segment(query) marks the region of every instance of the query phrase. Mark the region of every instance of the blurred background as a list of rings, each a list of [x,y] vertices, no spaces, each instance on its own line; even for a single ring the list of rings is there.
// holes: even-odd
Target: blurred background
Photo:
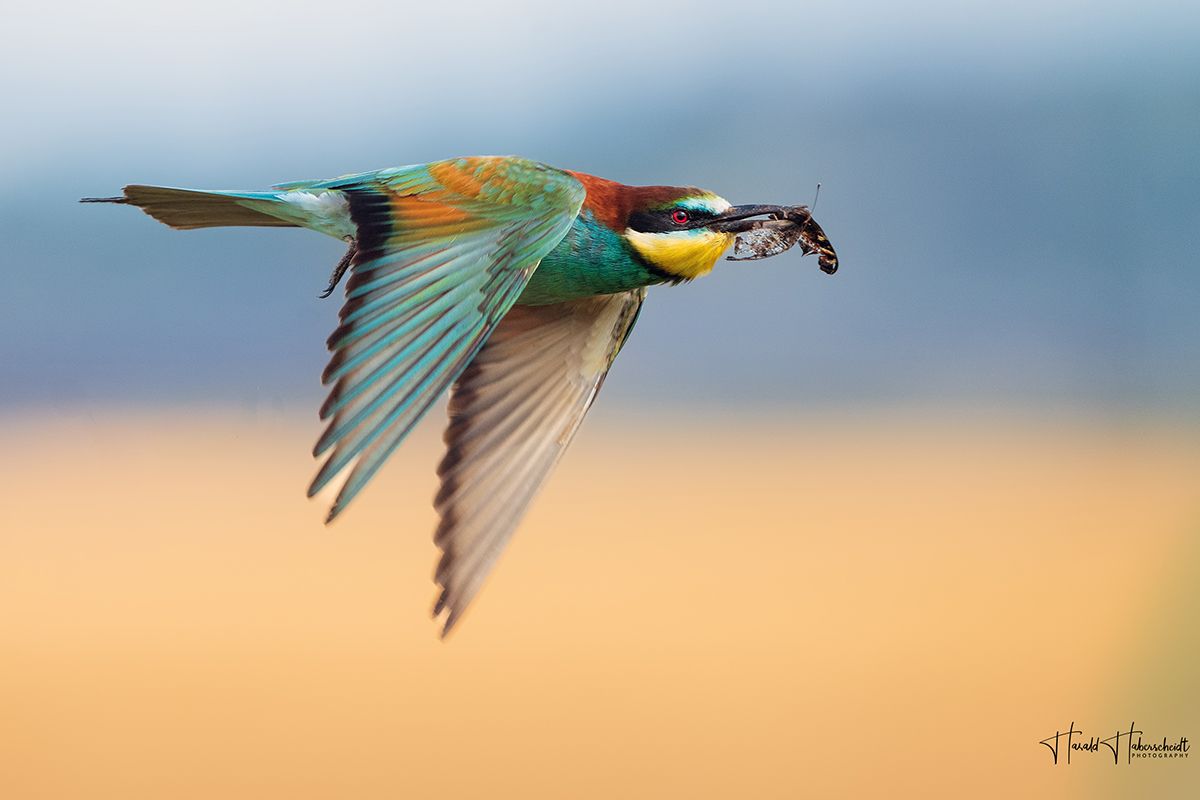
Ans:
[[[1150,739],[1200,736],[1200,636],[1200,269],[1200,13],[1194,3],[1033,2],[570,4],[128,2],[12,8],[0,30],[0,163],[10,188],[0,196],[0,436],[0,793],[7,797],[682,796],[928,796],[1185,797],[1200,786],[1200,763],[1080,759],[1055,766],[1039,741],[1070,724],[1103,738],[1135,721]],[[323,503],[305,501],[326,352],[339,301],[315,298],[344,247],[315,233],[267,228],[174,232],[127,208],[77,205],[131,183],[242,189],[460,155],[512,153],[626,182],[702,185],[737,203],[810,203],[841,258],[833,278],[795,251],[764,262],[725,264],[696,284],[656,290],[582,432],[459,631],[443,644],[424,615],[433,595],[432,497],[442,415],[434,413],[333,530],[322,527]]]

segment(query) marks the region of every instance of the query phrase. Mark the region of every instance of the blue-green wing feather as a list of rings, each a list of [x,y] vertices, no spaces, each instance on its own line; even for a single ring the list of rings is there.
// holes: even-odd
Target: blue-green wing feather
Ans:
[[[525,286],[537,263],[563,238],[582,204],[585,189],[573,176],[552,168],[515,158],[475,158],[381,171],[320,182],[284,185],[288,189],[343,191],[358,232],[358,251],[352,264],[339,326],[328,342],[333,355],[322,380],[333,386],[321,414],[330,423],[314,449],[315,455],[329,454],[309,490],[314,495],[344,469],[352,468],[329,514],[331,520],[353,499],[441,394],[466,367]]]

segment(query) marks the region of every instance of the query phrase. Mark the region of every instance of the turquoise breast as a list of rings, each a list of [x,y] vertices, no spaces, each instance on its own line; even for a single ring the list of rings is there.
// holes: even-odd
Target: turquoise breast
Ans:
[[[542,305],[590,296],[616,293],[663,282],[663,277],[650,271],[638,261],[632,251],[619,234],[596,221],[589,210],[578,216],[566,236],[541,262],[516,302],[525,305]]]

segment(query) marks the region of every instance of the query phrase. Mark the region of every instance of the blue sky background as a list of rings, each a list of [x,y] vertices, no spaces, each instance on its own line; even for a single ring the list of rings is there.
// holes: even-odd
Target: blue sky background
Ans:
[[[910,404],[1034,408],[1048,405],[1106,413],[1196,411],[1200,405],[1200,18],[1194,3],[917,3],[760,4],[747,11],[735,3],[430,5],[344,3],[318,8],[219,1],[193,5],[92,4],[10,12],[0,36],[0,162],[9,187],[0,198],[3,286],[0,296],[0,408],[191,402],[318,404],[319,378],[339,301],[315,298],[343,247],[312,232],[262,229],[174,232],[127,208],[77,205],[80,196],[113,194],[128,182],[239,189],[465,154],[517,154],[627,182],[700,185],[737,202],[809,203],[818,180],[823,184],[816,216],[838,249],[842,270],[829,278],[796,252],[758,264],[727,264],[694,285],[656,290],[606,389],[608,403],[805,406]]]

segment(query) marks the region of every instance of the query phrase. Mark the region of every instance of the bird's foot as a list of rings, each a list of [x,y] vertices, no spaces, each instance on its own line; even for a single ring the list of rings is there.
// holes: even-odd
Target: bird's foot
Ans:
[[[347,270],[351,265],[354,258],[357,253],[357,241],[352,237],[346,237],[345,240],[349,245],[349,249],[335,267],[329,279],[328,286],[319,296],[322,299],[328,298],[333,292]]]

